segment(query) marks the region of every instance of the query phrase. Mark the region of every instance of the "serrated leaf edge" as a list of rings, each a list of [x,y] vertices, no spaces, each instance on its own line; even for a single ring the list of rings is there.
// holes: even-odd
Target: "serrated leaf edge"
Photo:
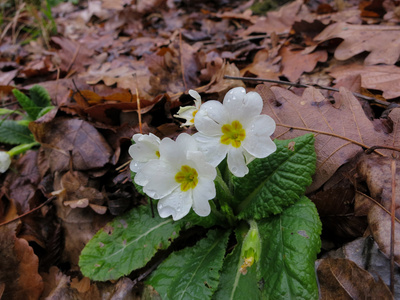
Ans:
[[[242,201],[238,207],[238,211],[241,211],[240,215],[243,215],[243,213],[251,202],[251,200],[255,198],[254,197],[260,190],[265,184],[265,182],[269,180],[272,176],[276,174],[280,168],[288,162],[294,155],[298,154],[299,151],[293,151],[292,155],[291,155],[281,164],[280,164],[278,168],[273,171],[269,176],[258,185],[256,189],[255,189]],[[310,144],[307,142],[299,149],[302,149]],[[297,138],[288,140],[289,142],[296,139]],[[308,134],[309,136],[313,136],[312,134]],[[314,167],[314,171],[315,173],[315,169]],[[303,135],[306,136],[308,135]],[[310,177],[311,179],[311,174]],[[300,194],[299,197],[300,199]]]

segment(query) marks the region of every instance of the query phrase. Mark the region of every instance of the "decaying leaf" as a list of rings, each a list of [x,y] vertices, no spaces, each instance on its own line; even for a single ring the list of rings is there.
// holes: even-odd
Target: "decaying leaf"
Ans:
[[[333,258],[328,258],[317,261],[317,273],[320,286],[320,299],[392,299],[394,299],[387,286],[381,280],[375,281],[372,275],[359,267],[353,262],[347,259]]]
[[[382,138],[385,134],[376,132],[372,123],[366,116],[358,100],[348,90],[341,88],[339,93],[340,103],[337,109],[327,100],[321,101],[321,95],[319,91],[313,88],[309,88],[305,89],[301,97],[286,89],[278,87],[271,87],[271,89],[264,85],[259,85],[255,88],[260,94],[264,101],[263,113],[271,116],[278,124],[274,136],[280,139],[289,139],[304,133],[308,130],[289,129],[293,126],[335,134],[350,139],[368,146],[368,147],[379,144],[383,144]],[[315,133],[316,137],[315,145],[317,156],[317,168],[316,173],[313,178],[313,182],[308,191],[314,191],[330,178],[340,166],[356,155],[363,148],[349,141],[328,135]]]
[[[5,288],[1,299],[30,300],[35,300],[39,298],[43,289],[43,284],[42,279],[38,272],[39,260],[26,240],[15,237],[15,231],[17,223],[11,223],[10,225],[2,226],[0,228],[0,282],[5,284]]]
[[[356,197],[356,209],[367,215],[370,229],[374,238],[382,252],[388,256],[390,255],[391,233],[391,217],[389,213],[391,208],[392,196],[391,158],[383,157],[377,157],[370,155],[362,158],[359,163],[357,168],[360,180],[365,181],[367,185],[372,198],[378,201],[389,212],[386,212],[380,207],[364,197],[360,196]],[[396,206],[395,217],[400,218],[400,185],[396,183],[395,198]],[[400,240],[396,237],[394,250],[395,248],[394,257],[396,262],[400,265]],[[395,221],[395,235],[400,237],[400,225]],[[400,182],[400,168],[397,166],[395,182]],[[398,159],[396,165],[400,165]]]
[[[282,57],[282,65],[283,67],[282,74],[286,76],[289,80],[293,82],[297,81],[300,76],[303,72],[309,72],[313,71],[318,62],[325,62],[328,57],[326,50],[318,50],[311,53],[304,54],[301,50],[290,49],[292,47],[282,47],[279,52]]]
[[[85,170],[99,168],[110,162],[111,157],[113,153],[111,148],[100,133],[91,125],[87,122],[82,120],[66,118],[60,117],[48,123],[30,123],[30,129],[34,134],[36,140],[40,142],[45,146],[45,150],[52,172],[64,170],[68,170],[71,159],[74,170]]]
[[[362,237],[344,245],[340,249],[330,251],[323,257],[337,258],[341,258],[350,260],[357,264],[361,268],[369,271],[377,282],[380,278],[388,287],[390,284],[390,259],[381,252],[376,243],[371,236],[366,237]],[[400,268],[395,263],[394,274],[395,281],[394,290],[396,299],[400,298]]]
[[[366,66],[354,63],[344,65],[335,67],[331,69],[330,74],[333,77],[338,81],[349,81],[349,78],[359,75],[361,78],[361,87],[368,89],[379,90],[383,92],[382,96],[387,99],[395,98],[400,96],[400,85],[398,84],[400,80],[400,67],[392,65]]]
[[[355,25],[339,22],[330,25],[314,38],[315,40],[320,42],[335,38],[341,38],[345,40],[335,49],[335,57],[339,60],[346,60],[364,51],[370,52],[364,63],[368,65],[382,64],[391,65],[395,64],[398,60],[400,55],[400,38],[399,40],[400,28],[397,26],[385,26],[363,25]]]

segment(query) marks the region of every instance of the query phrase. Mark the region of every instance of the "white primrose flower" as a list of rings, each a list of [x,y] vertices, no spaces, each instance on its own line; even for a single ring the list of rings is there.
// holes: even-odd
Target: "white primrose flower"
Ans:
[[[156,160],[151,160],[143,166],[140,172],[147,183],[143,186],[143,191],[152,198],[159,199],[157,207],[160,217],[165,218],[172,215],[173,220],[178,220],[188,214],[191,208],[200,216],[206,216],[210,214],[211,209],[208,201],[214,198],[216,194],[214,182],[216,175],[216,169],[211,164],[207,163],[203,153],[198,150],[197,144],[194,138],[187,134],[181,133],[174,142],[169,138],[165,138],[161,141],[159,149],[160,155],[160,159]],[[135,176],[135,182],[140,185]]]
[[[0,151],[0,173],[5,173],[8,169],[11,164],[11,159],[10,155],[6,152],[4,151]]]
[[[212,100],[203,104],[196,115],[195,120],[195,126],[198,131],[194,136],[198,143],[200,149],[204,152],[209,163],[216,167],[227,155],[227,161],[229,170],[237,177],[244,177],[249,171],[247,165],[255,158],[264,158],[276,151],[276,144],[271,140],[270,136],[275,130],[276,125],[274,120],[270,117],[266,115],[260,115],[263,106],[263,102],[261,96],[255,92],[246,93],[245,88],[238,87],[231,90],[226,94],[222,103]]]
[[[199,94],[199,93],[194,90],[189,90],[189,94],[194,98],[195,106],[189,106],[181,107],[178,112],[174,117],[185,119],[186,121],[185,123],[181,125],[181,127],[188,126],[193,126],[194,124],[194,119],[201,105],[201,98]]]
[[[131,170],[136,173],[135,178],[135,182],[140,185],[146,185],[146,178],[143,178],[140,171],[145,164],[150,161],[159,159],[160,155],[159,148],[160,142],[160,138],[151,133],[147,135],[141,134],[135,134],[132,139],[136,144],[131,145],[128,151],[132,159],[130,166]]]

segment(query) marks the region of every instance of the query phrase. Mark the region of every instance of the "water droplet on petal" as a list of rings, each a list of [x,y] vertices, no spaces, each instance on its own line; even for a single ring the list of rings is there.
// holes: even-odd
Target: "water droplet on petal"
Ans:
[[[160,204],[158,205],[159,209],[162,209],[164,207],[162,206],[164,205]]]
[[[232,167],[232,173],[235,173],[237,171],[237,167]]]

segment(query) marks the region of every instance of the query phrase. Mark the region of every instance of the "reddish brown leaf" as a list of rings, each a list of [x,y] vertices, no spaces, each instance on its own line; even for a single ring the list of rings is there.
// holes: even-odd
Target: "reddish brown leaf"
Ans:
[[[63,170],[68,170],[71,159],[73,169],[78,170],[84,170],[100,168],[109,162],[113,153],[111,148],[100,133],[89,123],[82,120],[66,118],[61,117],[47,123],[30,123],[30,130],[34,133],[35,138],[45,146],[45,151],[52,172]]]
[[[361,87],[368,89],[378,90],[383,91],[383,98],[389,99],[396,98],[400,96],[400,85],[398,84],[400,80],[400,67],[394,66],[385,65],[373,66],[364,66],[359,64],[354,63],[335,67],[330,71],[330,75],[337,79],[337,81],[342,82],[346,82],[351,78],[355,76],[361,76]]]
[[[336,134],[366,145],[370,147],[379,144],[384,144],[385,138],[384,134],[375,131],[373,124],[366,116],[359,102],[348,90],[341,88],[339,93],[340,101],[339,105],[336,109],[328,100],[321,101],[319,91],[313,88],[306,88],[301,98],[292,92],[279,87],[273,87],[269,90],[267,86],[263,85],[258,85],[256,89],[264,99],[264,106],[263,113],[270,115],[278,124],[282,124],[289,127],[277,126],[274,136],[283,139],[288,139],[305,133],[307,130],[290,130],[290,126],[305,128],[309,128],[314,130]],[[309,191],[314,191],[330,178],[341,165],[348,161],[362,148],[346,140],[322,134],[316,134],[316,139],[315,144],[317,156],[317,168],[312,185],[309,187]]]
[[[381,64],[392,65],[398,61],[400,54],[399,28],[395,26],[353,25],[340,22],[331,25],[322,31],[319,35],[315,37],[315,40],[320,42],[335,38],[341,38],[345,40],[335,49],[335,57],[339,60],[346,60],[364,51],[370,52],[364,63],[367,65]]]
[[[43,289],[43,284],[41,276],[38,273],[38,257],[36,256],[26,240],[17,238],[15,235],[15,230],[17,223],[12,223],[9,225],[0,227],[0,255],[2,259],[0,259],[0,282],[5,283],[5,288],[2,299],[23,300],[34,300],[39,299]]]
[[[309,72],[313,71],[318,62],[325,62],[328,57],[326,50],[320,50],[307,54],[303,54],[301,50],[290,49],[293,47],[282,47],[279,52],[282,57],[282,64],[283,68],[282,72],[290,81],[294,82],[305,72]]]
[[[357,266],[354,262],[346,259],[340,259],[326,258],[328,259],[323,259],[318,262],[317,272],[320,288],[320,299],[384,299],[394,299],[388,288],[381,280],[375,281],[371,274]]]

